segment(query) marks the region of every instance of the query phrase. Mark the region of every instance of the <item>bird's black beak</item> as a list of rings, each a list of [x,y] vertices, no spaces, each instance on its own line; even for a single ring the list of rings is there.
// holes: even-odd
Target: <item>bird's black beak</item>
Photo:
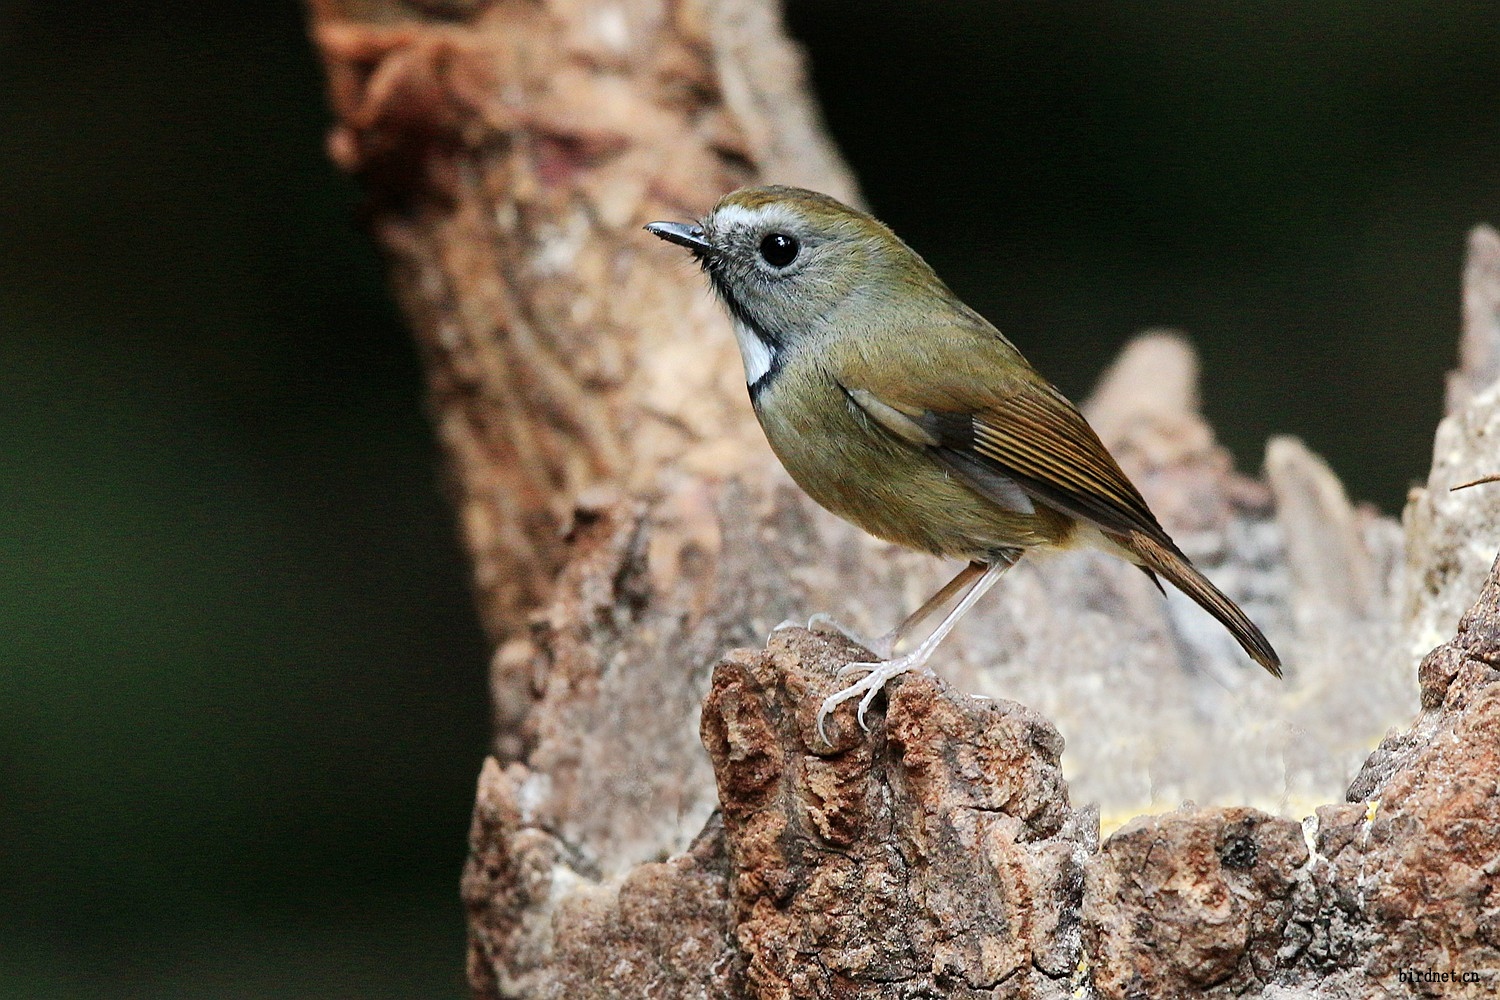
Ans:
[[[712,246],[705,237],[705,233],[701,225],[669,222],[653,222],[643,227],[649,232],[664,240],[687,248],[700,258],[705,257],[713,252]]]

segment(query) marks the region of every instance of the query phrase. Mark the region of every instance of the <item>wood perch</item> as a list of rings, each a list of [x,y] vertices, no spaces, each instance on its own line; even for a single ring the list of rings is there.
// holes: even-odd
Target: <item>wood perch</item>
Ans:
[[[918,604],[952,569],[872,540],[811,506],[773,463],[746,402],[732,335],[688,264],[638,229],[647,220],[696,215],[736,185],[774,179],[857,199],[852,181],[823,134],[772,0],[307,0],[336,118],[329,152],[370,191],[369,222],[424,354],[432,416],[445,456],[483,620],[495,642],[496,751],[481,774],[463,890],[470,923],[469,978],[478,997],[1362,997],[1398,991],[1397,969],[1500,970],[1500,914],[1490,899],[1500,828],[1496,795],[1500,582],[1489,570],[1500,535],[1500,490],[1448,488],[1495,472],[1493,441],[1500,437],[1500,237],[1483,228],[1471,240],[1463,343],[1427,489],[1415,491],[1401,527],[1351,503],[1329,468],[1292,438],[1269,443],[1263,480],[1237,473],[1197,410],[1195,359],[1180,336],[1150,333],[1127,348],[1089,402],[1089,417],[1186,552],[1264,626],[1289,663],[1284,687],[1254,676],[1228,637],[1186,600],[1165,602],[1130,568],[1083,554],[1017,568],[943,647],[939,674],[894,684],[865,736],[841,710],[830,749],[811,739],[813,712],[855,650],[842,640],[772,625],[822,609],[876,632]],[[1191,798],[1200,804],[1131,821],[1099,844],[1099,809],[1111,824]],[[1360,763],[1388,723],[1418,710],[1420,720]],[[1353,777],[1348,804],[1324,803]]]

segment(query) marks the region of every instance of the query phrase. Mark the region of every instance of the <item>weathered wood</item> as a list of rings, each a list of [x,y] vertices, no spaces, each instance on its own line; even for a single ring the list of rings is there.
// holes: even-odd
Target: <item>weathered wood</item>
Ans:
[[[766,459],[768,452],[742,401],[738,359],[726,322],[692,278],[689,265],[641,237],[643,222],[701,212],[721,194],[760,176],[775,176],[855,199],[852,181],[823,136],[804,90],[799,53],[779,33],[776,8],[766,1],[723,4],[659,0],[438,2],[411,5],[399,0],[310,0],[313,36],[326,67],[336,121],[328,143],[334,162],[366,183],[369,227],[390,262],[393,283],[424,355],[432,416],[448,465],[485,624],[496,639],[511,635],[547,597],[562,561],[562,537],[575,499],[599,484],[647,491],[665,469],[688,475],[731,474]]]
[[[1499,470],[1500,239],[1477,230],[1466,280],[1464,343],[1427,491],[1414,491],[1404,539],[1394,522],[1351,504],[1331,469],[1294,439],[1270,442],[1263,481],[1237,472],[1197,410],[1196,360],[1180,336],[1151,333],[1127,347],[1088,404],[1089,416],[1181,546],[1263,626],[1287,660],[1287,682],[1271,683],[1187,599],[1162,599],[1136,570],[1099,556],[1071,555],[1017,568],[942,648],[936,678],[906,677],[878,702],[870,735],[838,712],[830,748],[813,742],[811,712],[855,651],[843,640],[772,626],[823,609],[868,632],[882,631],[934,590],[952,569],[870,539],[811,506],[771,460],[748,408],[733,340],[688,263],[638,230],[646,220],[700,215],[723,190],[758,179],[800,183],[853,199],[853,186],[820,129],[770,0],[424,0],[308,0],[337,118],[329,151],[370,190],[369,222],[426,358],[430,402],[495,652],[496,754],[481,776],[463,892],[471,927],[470,977],[478,996],[581,997],[1023,996],[1357,998],[1393,991],[1401,963],[1500,969],[1484,880],[1496,851],[1493,786],[1499,589],[1493,580],[1456,638],[1422,661],[1421,721],[1359,765],[1386,727],[1417,710],[1416,660],[1454,632],[1500,546],[1500,487],[1446,488]],[[1099,848],[1095,802],[1111,824],[1188,799],[1199,804],[1129,823]],[[1354,775],[1356,804],[1327,806]]]

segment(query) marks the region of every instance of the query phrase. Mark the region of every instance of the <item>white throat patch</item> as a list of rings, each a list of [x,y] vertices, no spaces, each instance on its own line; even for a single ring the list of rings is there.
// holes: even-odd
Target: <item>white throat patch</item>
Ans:
[[[773,348],[764,341],[747,325],[736,318],[733,323],[736,339],[741,353],[745,371],[747,385],[753,385],[769,372],[773,364],[775,355]]]

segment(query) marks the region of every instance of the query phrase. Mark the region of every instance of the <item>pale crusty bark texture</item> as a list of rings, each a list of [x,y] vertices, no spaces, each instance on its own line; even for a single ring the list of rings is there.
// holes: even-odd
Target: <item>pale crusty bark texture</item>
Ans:
[[[841,710],[826,747],[814,737],[814,711],[858,649],[841,638],[771,626],[822,609],[869,631],[883,630],[932,591],[952,569],[873,541],[810,506],[776,467],[752,421],[730,332],[683,255],[641,234],[643,222],[701,215],[723,191],[758,180],[802,184],[856,200],[852,182],[823,135],[772,0],[308,0],[336,119],[329,152],[369,190],[367,218],[426,359],[431,413],[445,456],[483,620],[495,641],[496,752],[481,772],[463,893],[470,928],[469,975],[476,997],[826,998],[880,997],[1341,998],[1492,995],[1500,965],[1500,911],[1492,898],[1499,848],[1500,580],[1484,576],[1500,543],[1500,487],[1447,488],[1500,470],[1500,239],[1476,230],[1466,279],[1464,340],[1427,490],[1414,491],[1406,528],[1351,505],[1333,472],[1295,440],[1271,441],[1263,480],[1238,473],[1197,411],[1195,359],[1178,336],[1151,334],[1128,347],[1087,406],[1091,419],[1182,547],[1262,624],[1288,662],[1286,684],[1268,682],[1184,599],[1163,601],[1134,569],[1090,555],[1019,566],[943,647],[936,677],[906,677],[876,704],[867,735]],[[1098,804],[1112,823],[1191,798],[1201,803],[1131,821],[1100,845]],[[1480,982],[1403,984],[1401,970],[1485,974]],[[1418,711],[1421,717],[1362,761],[1385,727]],[[1349,803],[1325,806],[1350,780]]]

